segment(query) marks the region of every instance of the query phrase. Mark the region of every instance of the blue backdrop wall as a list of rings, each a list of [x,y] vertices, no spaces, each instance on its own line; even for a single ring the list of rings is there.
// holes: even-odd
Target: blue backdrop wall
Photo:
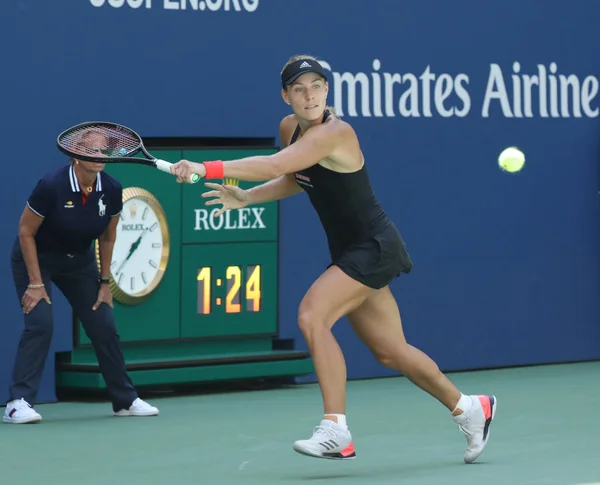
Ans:
[[[377,194],[404,236],[414,262],[413,273],[394,282],[409,340],[430,354],[446,370],[593,359],[600,358],[600,318],[598,164],[599,67],[596,34],[600,3],[582,0],[575,6],[559,0],[546,0],[543,10],[535,0],[476,1],[306,0],[301,4],[277,0],[66,0],[59,2],[10,1],[2,2],[2,101],[3,166],[11,173],[1,192],[0,301],[3,311],[0,344],[0,398],[4,398],[22,319],[10,276],[9,253],[27,196],[41,175],[66,160],[55,150],[55,135],[66,127],[87,119],[112,119],[133,126],[145,136],[277,136],[279,119],[288,113],[280,96],[279,71],[288,57],[302,52],[319,56],[331,73],[330,102],[358,132]],[[304,345],[296,325],[296,309],[304,292],[328,262],[324,236],[305,196],[301,195],[282,203],[280,316],[282,337],[295,337]],[[342,323],[334,329],[349,359],[349,377],[387,375]],[[495,161],[501,150],[515,144],[527,154],[526,170],[516,176],[500,172]],[[54,298],[56,329],[54,351],[70,346],[70,313],[62,298]],[[39,401],[54,400],[52,366],[48,366]]]

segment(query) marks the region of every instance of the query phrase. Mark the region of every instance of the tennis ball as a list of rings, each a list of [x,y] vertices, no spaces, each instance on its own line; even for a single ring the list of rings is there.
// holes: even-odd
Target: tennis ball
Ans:
[[[523,167],[525,162],[525,156],[522,151],[514,147],[509,147],[502,151],[498,159],[498,163],[500,167],[504,170],[512,173],[520,171]]]

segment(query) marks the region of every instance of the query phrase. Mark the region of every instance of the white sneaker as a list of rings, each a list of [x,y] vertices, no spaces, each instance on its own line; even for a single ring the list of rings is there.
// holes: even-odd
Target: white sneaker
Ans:
[[[157,408],[150,405],[138,397],[132,404],[129,409],[122,409],[114,413],[117,416],[155,416],[159,414],[159,410]]]
[[[356,456],[351,434],[348,428],[340,425],[330,420],[322,420],[319,426],[314,428],[313,436],[307,440],[299,440],[294,443],[293,448],[298,453],[309,456],[328,459],[354,459]]]
[[[497,404],[497,399],[491,395],[473,395],[468,396],[471,400],[472,405],[470,411],[461,415],[453,417],[460,431],[465,434],[468,445],[464,455],[464,463],[472,463],[481,455],[488,442],[490,434],[490,427],[495,415]]]
[[[19,399],[8,402],[3,418],[3,423],[17,424],[36,423],[42,420],[42,416],[36,412],[30,404],[23,399]]]

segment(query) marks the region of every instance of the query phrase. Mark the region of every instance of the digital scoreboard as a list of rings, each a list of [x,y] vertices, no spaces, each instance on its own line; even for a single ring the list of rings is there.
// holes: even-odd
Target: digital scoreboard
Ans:
[[[235,243],[212,244],[184,247],[182,260],[189,262],[182,269],[182,275],[187,284],[182,293],[182,337],[188,337],[234,335],[244,335],[250,333],[266,334],[276,332],[277,292],[277,252],[269,242],[258,242],[244,243]]]
[[[202,184],[192,185],[184,185],[182,209],[183,218],[182,227],[182,295],[181,334],[183,338],[229,336],[255,334],[273,334],[277,333],[278,219],[278,203],[274,202],[230,210],[216,217],[221,206],[206,206],[201,194],[209,189]],[[224,183],[246,189],[258,184],[234,180],[224,180]],[[184,158],[190,160],[199,160],[199,153],[185,153]],[[222,154],[213,153],[209,159],[232,159]],[[207,159],[203,152],[203,160]]]

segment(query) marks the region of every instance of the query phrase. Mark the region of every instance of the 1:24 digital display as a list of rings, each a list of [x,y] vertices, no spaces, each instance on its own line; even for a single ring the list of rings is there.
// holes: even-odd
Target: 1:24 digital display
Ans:
[[[261,264],[250,264],[245,266],[231,265],[226,267],[224,278],[216,276],[212,267],[206,266],[199,268],[197,275],[197,314],[208,315],[213,312],[213,305],[220,306],[224,305],[225,313],[230,314],[245,312],[261,312],[262,303]],[[220,293],[218,288],[224,288],[224,296],[215,296]]]
[[[277,312],[278,308],[278,251],[277,242],[255,242],[237,243],[185,244],[182,253],[181,294],[180,298],[181,318],[181,329],[180,333],[182,338],[216,338],[234,336],[242,336],[276,334],[278,326]]]

